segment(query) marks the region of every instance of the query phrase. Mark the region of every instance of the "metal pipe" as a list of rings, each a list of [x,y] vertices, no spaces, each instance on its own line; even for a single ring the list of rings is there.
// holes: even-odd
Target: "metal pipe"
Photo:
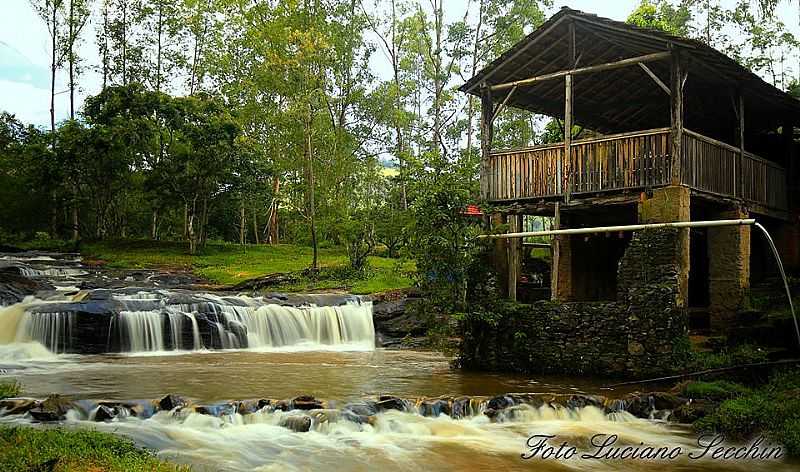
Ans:
[[[541,236],[568,235],[600,233],[607,233],[629,231],[637,231],[650,229],[669,228],[698,228],[726,226],[755,225],[756,219],[735,219],[733,220],[720,220],[677,222],[644,224],[597,227],[550,230],[542,231],[479,235],[478,238],[483,239],[505,239]]]

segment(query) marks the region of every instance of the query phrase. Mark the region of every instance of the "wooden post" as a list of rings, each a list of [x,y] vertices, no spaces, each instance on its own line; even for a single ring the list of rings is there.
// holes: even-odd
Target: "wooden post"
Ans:
[[[559,262],[560,256],[560,249],[559,236],[553,236],[552,239],[551,275],[551,300],[557,300],[558,296]],[[560,203],[556,201],[555,205],[553,227],[553,229],[560,229]]]
[[[482,89],[481,102],[481,120],[480,124],[481,138],[481,156],[480,177],[481,197],[485,200],[491,199],[490,190],[490,174],[493,170],[489,163],[493,137],[493,107],[491,89],[485,85]]]
[[[682,149],[682,139],[684,124],[684,105],[683,101],[684,81],[685,75],[680,52],[678,49],[672,49],[671,69],[670,78],[671,125],[670,138],[670,144],[672,160],[671,165],[671,181],[672,185],[679,185],[681,181]]]
[[[800,172],[798,172],[799,163],[797,161],[800,156],[795,155],[794,136],[793,138],[794,128],[794,122],[788,118],[782,125],[782,138],[784,146],[784,158],[781,163],[784,167],[786,171],[787,187],[787,198],[788,208],[797,210],[800,203],[797,190],[800,179]]]
[[[521,239],[517,238],[507,238],[508,248],[508,298],[512,301],[517,301],[517,284],[520,260],[518,247]],[[509,230],[511,233],[520,231],[519,219],[519,215],[509,215]]]
[[[571,175],[571,161],[572,105],[573,92],[572,85],[572,75],[565,76],[565,105],[564,128],[564,158],[563,162],[564,196],[565,203],[569,203],[570,199],[572,182]]]
[[[741,196],[743,189],[742,171],[744,159],[745,133],[745,108],[743,95],[740,89],[737,93],[737,112],[738,122],[737,126],[738,130],[738,137],[737,137],[739,149],[738,157],[736,165],[734,167],[734,197]]]
[[[563,165],[564,169],[563,175],[564,183],[564,197],[565,203],[569,204],[571,196],[572,179],[571,172],[571,149],[573,118],[573,75],[569,72],[565,77],[565,102],[564,125],[564,161]],[[574,22],[569,23],[568,48],[568,60],[571,68],[575,66],[576,57],[575,28]]]

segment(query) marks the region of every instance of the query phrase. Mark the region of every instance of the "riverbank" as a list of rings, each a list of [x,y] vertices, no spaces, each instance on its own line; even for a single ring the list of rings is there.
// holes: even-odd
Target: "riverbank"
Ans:
[[[130,440],[114,434],[83,429],[69,429],[62,427],[50,428],[23,426],[0,425],[0,470],[15,471],[88,472],[172,472],[189,471],[189,467],[173,464],[157,459],[153,452],[139,448]],[[19,396],[22,392],[17,382],[0,382],[0,399]]]
[[[310,247],[285,244],[275,245],[242,245],[220,242],[209,242],[195,255],[188,255],[184,242],[141,240],[116,240],[81,243],[78,249],[82,257],[88,262],[102,265],[110,269],[131,270],[141,269],[182,271],[189,272],[215,285],[224,286],[234,286],[249,281],[269,279],[262,287],[277,291],[301,292],[335,290],[358,294],[369,294],[409,288],[413,282],[414,263],[408,260],[376,256],[369,257],[369,268],[361,275],[348,269],[348,259],[345,249],[340,247],[321,248],[319,254],[320,272],[311,275],[307,270],[312,261],[312,251]],[[66,241],[31,241],[15,245],[22,249],[67,252],[75,251],[74,243]]]

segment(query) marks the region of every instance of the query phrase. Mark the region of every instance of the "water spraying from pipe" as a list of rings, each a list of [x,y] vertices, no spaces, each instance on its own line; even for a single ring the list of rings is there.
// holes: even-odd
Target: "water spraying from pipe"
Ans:
[[[793,318],[798,344],[800,347],[800,327],[794,309],[792,296],[787,277],[781,260],[776,246],[773,240],[767,230],[761,224],[756,222],[755,226],[759,228],[766,238],[771,248],[776,260],[777,265],[783,281],[789,303],[791,313]]]

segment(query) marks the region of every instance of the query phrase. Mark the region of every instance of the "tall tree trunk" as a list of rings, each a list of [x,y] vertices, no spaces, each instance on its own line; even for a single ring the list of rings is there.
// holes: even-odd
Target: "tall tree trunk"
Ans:
[[[158,7],[157,34],[157,56],[156,79],[156,92],[161,92],[161,79],[162,57],[162,41],[163,19],[163,4],[159,2]]]
[[[311,269],[314,271],[318,270],[318,248],[316,227],[315,202],[315,190],[313,160],[313,153],[311,131],[312,124],[311,121],[311,112],[309,109],[309,113],[306,123],[305,135],[306,173],[308,215],[310,220],[310,225],[313,257]]]
[[[240,215],[239,236],[240,244],[243,245],[245,244],[246,226],[245,212],[245,208],[244,201],[242,201],[240,207]]]
[[[158,238],[158,209],[153,209],[151,217],[151,239],[153,240],[157,240]]]
[[[260,244],[258,231],[258,225],[257,212],[255,208],[253,208],[252,217],[253,221],[254,241],[256,245]]]
[[[102,33],[103,37],[102,52],[102,89],[105,90],[107,86],[108,74],[109,74],[108,47],[109,22],[108,7],[108,0],[104,0],[103,5],[103,28]]]
[[[52,141],[54,147],[55,145],[55,84],[57,65],[57,37],[58,33],[57,22],[57,13],[58,3],[54,1],[52,4],[52,23],[51,46],[52,50],[51,57],[51,93],[50,110]]]
[[[276,174],[273,178],[273,184],[272,188],[273,192],[273,199],[271,204],[269,226],[269,233],[268,240],[270,244],[279,244],[278,227],[279,222],[278,219],[279,202],[278,195],[280,187],[280,177]]]
[[[128,85],[127,66],[127,0],[123,0],[122,5],[122,45],[121,43],[122,51],[122,81],[123,85]]]

